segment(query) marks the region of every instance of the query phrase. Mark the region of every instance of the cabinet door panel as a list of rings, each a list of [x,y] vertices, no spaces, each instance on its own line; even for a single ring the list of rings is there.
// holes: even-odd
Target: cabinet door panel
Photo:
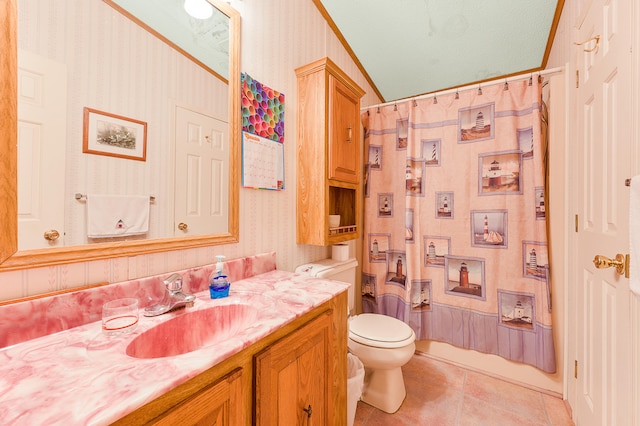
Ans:
[[[329,76],[330,110],[329,118],[330,122],[329,155],[329,179],[353,183],[359,183],[360,158],[359,117],[359,98],[342,83],[332,76]]]
[[[329,352],[332,335],[331,313],[327,312],[291,334],[282,339],[256,356],[256,425],[325,425],[332,416],[330,404],[332,376]],[[307,415],[311,406],[311,416]]]
[[[156,426],[190,425],[197,426],[232,426],[245,423],[242,404],[242,369],[236,369],[231,373],[205,388],[173,408],[168,412],[146,424]]]

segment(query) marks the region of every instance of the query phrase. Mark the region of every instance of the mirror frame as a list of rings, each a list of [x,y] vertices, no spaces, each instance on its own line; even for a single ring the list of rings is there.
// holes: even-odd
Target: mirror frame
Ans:
[[[215,7],[230,18],[230,26],[229,113],[230,136],[229,141],[230,154],[229,165],[229,217],[228,232],[223,234],[186,237],[178,237],[85,245],[18,251],[17,190],[17,0],[5,0],[0,8],[0,79],[0,171],[0,262],[0,272],[12,270],[41,267],[60,264],[91,261],[119,257],[134,256],[167,251],[234,243],[239,242],[240,138],[241,119],[240,100],[241,92],[240,77],[240,13],[221,0],[207,0]]]

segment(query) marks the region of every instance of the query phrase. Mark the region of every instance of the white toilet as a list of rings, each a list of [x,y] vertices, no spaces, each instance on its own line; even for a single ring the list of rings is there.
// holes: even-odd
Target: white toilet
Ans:
[[[393,317],[377,314],[360,314],[349,318],[349,335],[348,344],[349,352],[358,357],[365,367],[365,379],[361,399],[364,402],[388,413],[394,413],[399,409],[405,397],[406,393],[401,367],[409,361],[415,352],[415,333],[407,324]],[[355,290],[357,259],[350,259],[343,261],[328,259],[302,265],[296,269],[295,273],[307,273],[313,276],[351,283],[348,292],[349,308],[351,314],[356,306],[354,296]]]

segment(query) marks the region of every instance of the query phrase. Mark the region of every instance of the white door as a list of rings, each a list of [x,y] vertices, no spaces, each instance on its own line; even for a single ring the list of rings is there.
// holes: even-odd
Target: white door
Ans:
[[[229,134],[228,123],[200,113],[177,106],[176,112],[175,192],[174,235],[178,236],[227,233],[228,229],[228,212]]]
[[[575,420],[578,425],[630,425],[631,381],[629,286],[628,279],[617,274],[614,269],[596,269],[593,260],[597,254],[613,258],[619,253],[625,254],[629,251],[628,224],[629,188],[625,186],[625,179],[631,177],[631,147],[636,144],[632,137],[632,122],[639,119],[632,116],[632,78],[638,78],[632,75],[631,0],[592,0],[583,12],[576,26],[575,52],[575,68],[578,72],[575,115],[577,136],[573,142],[573,157],[570,162],[575,164],[573,204],[577,218],[575,238],[573,246],[575,257],[571,286],[575,286],[575,353],[577,365]]]
[[[67,78],[65,65],[58,63],[24,50],[19,50],[18,55],[18,244],[18,250],[64,246],[64,193],[66,130],[66,84]],[[45,233],[49,233],[49,239],[45,239]]]

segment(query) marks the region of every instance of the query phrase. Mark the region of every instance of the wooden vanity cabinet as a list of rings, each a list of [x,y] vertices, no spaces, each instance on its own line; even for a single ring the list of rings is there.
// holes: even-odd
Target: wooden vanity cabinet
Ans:
[[[365,92],[329,58],[324,58],[296,69],[298,94],[297,129],[297,243],[324,246],[358,238],[361,231],[360,217],[361,189],[361,150],[360,99]],[[341,223],[339,228],[329,228],[328,215],[341,215]]]
[[[331,313],[327,312],[269,347],[255,357],[256,391],[256,426],[275,425],[327,425],[332,417],[332,373],[330,353],[330,347],[332,340]]]
[[[115,422],[114,425],[216,425],[247,426],[255,424],[268,425],[320,425],[345,426],[347,413],[347,293],[346,291],[287,324],[233,356],[221,362]],[[311,405],[312,414],[309,419],[303,410],[302,422],[288,419],[299,419],[303,404]],[[305,401],[302,405],[293,402],[298,396]],[[270,415],[275,406],[278,419]]]
[[[242,369],[238,368],[219,380],[199,391],[174,407],[166,413],[146,424],[152,426],[170,426],[186,424],[216,426],[231,426],[244,424],[244,409],[242,403]]]

